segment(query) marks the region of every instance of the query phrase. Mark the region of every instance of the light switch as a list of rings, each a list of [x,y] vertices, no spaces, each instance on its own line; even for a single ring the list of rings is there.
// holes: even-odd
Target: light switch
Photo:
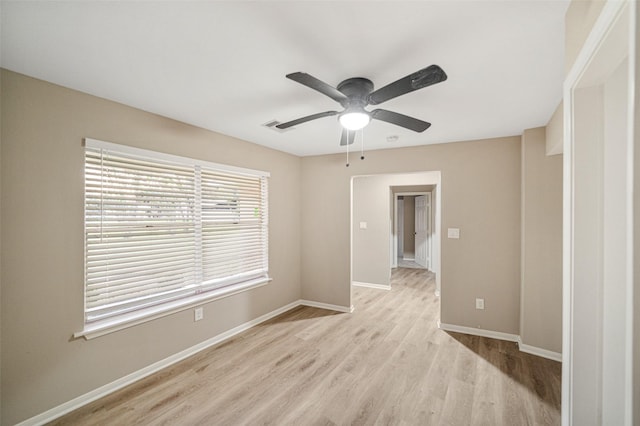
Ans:
[[[360,229],[367,229],[367,222],[360,222],[359,225]]]
[[[203,307],[198,307],[194,309],[194,321],[199,321],[203,319]]]
[[[453,239],[459,239],[460,237],[460,229],[458,228],[448,228],[448,238]]]

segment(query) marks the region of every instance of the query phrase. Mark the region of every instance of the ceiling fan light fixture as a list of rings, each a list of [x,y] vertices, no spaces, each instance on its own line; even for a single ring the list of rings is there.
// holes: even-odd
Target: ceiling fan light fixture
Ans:
[[[285,75],[287,78],[316,91],[339,103],[345,110],[341,112],[333,110],[310,115],[275,125],[277,129],[282,130],[320,118],[338,115],[339,121],[343,128],[340,145],[349,145],[353,143],[356,131],[365,128],[372,119],[385,122],[420,133],[430,127],[430,123],[409,116],[384,109],[375,109],[369,112],[364,109],[370,105],[378,105],[389,100],[426,87],[445,81],[447,77],[444,71],[437,65],[432,65],[375,90],[372,80],[361,77],[348,78],[334,87],[304,72],[296,72]]]
[[[354,131],[359,130],[363,128],[369,124],[370,120],[370,115],[363,110],[361,111],[350,111],[340,115],[339,120],[341,124],[345,129]]]

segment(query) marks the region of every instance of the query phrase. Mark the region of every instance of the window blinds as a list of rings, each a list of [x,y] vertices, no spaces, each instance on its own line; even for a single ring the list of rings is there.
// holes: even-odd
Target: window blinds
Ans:
[[[267,174],[151,152],[87,139],[85,157],[85,322],[91,322],[266,276],[268,272],[268,245]]]

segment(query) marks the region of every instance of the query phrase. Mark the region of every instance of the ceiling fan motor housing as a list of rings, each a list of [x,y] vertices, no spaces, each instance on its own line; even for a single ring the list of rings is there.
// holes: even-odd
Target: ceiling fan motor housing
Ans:
[[[363,108],[368,105],[368,95],[374,90],[374,85],[372,81],[365,78],[356,77],[354,78],[350,78],[341,82],[337,87],[338,91],[342,92],[348,99],[341,103],[345,108],[356,107],[361,107]]]

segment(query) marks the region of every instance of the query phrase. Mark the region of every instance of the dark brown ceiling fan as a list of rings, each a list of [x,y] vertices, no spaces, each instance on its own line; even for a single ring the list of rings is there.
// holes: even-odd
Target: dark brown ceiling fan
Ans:
[[[366,126],[371,119],[383,121],[418,132],[422,132],[430,127],[430,123],[402,114],[383,109],[376,109],[366,112],[365,107],[379,104],[402,95],[445,81],[448,75],[437,65],[431,65],[374,91],[374,86],[371,80],[359,77],[350,78],[341,82],[336,88],[308,74],[301,72],[297,72],[286,75],[286,77],[321,93],[341,104],[343,111],[326,111],[299,118],[291,121],[279,124],[275,127],[284,129],[313,120],[325,117],[338,115],[343,128],[340,145],[347,145],[353,143],[356,131]]]

